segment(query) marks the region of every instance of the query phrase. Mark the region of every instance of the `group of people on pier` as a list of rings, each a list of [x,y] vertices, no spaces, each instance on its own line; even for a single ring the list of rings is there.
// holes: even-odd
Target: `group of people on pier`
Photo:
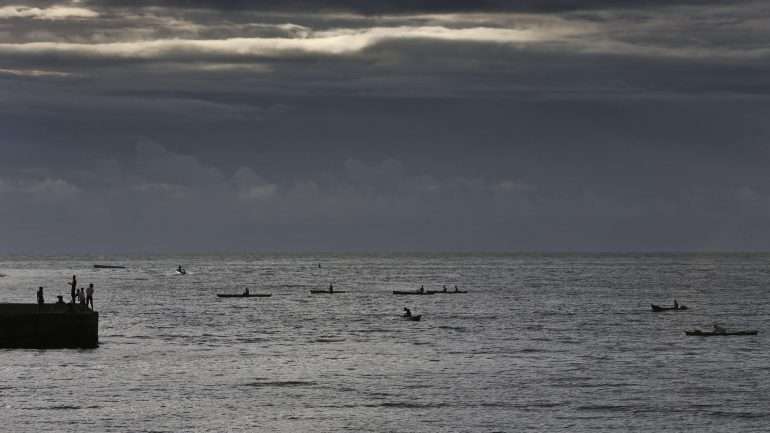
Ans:
[[[93,298],[94,288],[92,283],[86,288],[77,288],[77,282],[76,275],[73,275],[72,280],[70,283],[71,288],[71,292],[72,304],[74,305],[78,303],[87,307],[89,306],[93,311]]]
[[[73,275],[70,283],[68,283],[71,287],[71,305],[80,305],[86,308],[94,309],[93,299],[94,289],[93,283],[90,283],[87,288],[77,288],[77,280],[76,275]],[[44,296],[44,290],[42,286],[38,288],[37,295],[37,302],[40,306],[45,303]],[[58,300],[57,304],[64,304],[63,296],[58,296]]]

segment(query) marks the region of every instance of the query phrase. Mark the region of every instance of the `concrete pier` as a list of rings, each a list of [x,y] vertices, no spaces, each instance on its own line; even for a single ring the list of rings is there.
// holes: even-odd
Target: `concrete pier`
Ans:
[[[93,348],[98,347],[98,312],[92,311],[80,305],[60,304],[24,304],[0,303],[0,348],[35,348],[39,349],[58,348]]]

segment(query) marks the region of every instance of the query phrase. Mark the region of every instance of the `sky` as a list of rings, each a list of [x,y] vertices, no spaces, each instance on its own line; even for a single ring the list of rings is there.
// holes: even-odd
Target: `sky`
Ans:
[[[770,251],[770,3],[765,1],[597,0],[364,1],[129,0],[31,1],[0,1],[0,254],[81,254],[310,251]]]

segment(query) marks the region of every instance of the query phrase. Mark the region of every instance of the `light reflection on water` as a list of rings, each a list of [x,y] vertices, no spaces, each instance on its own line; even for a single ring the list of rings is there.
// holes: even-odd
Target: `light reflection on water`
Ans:
[[[75,272],[82,284],[96,284],[95,304],[100,313],[100,348],[95,350],[0,350],[0,406],[7,431],[333,431],[552,431],[693,431],[762,430],[770,420],[770,389],[767,336],[770,301],[767,292],[769,255],[320,255],[97,258],[44,258],[0,259],[0,299],[4,302],[33,302],[37,285],[45,286],[48,301],[68,292],[67,282]],[[714,323],[761,330],[757,337],[710,339],[684,337],[683,330]],[[414,289],[424,284],[427,290],[457,285],[470,294],[397,297],[390,291]],[[692,309],[685,313],[650,313],[649,302],[670,304],[674,297]],[[217,292],[239,293],[247,286],[252,293],[271,292],[271,298],[218,299]],[[421,322],[405,322],[398,317],[405,305],[424,317]],[[331,281],[343,294],[310,296],[310,288],[326,288]],[[93,263],[126,264],[127,270],[94,270]],[[189,274],[181,277],[173,271],[181,263]]]

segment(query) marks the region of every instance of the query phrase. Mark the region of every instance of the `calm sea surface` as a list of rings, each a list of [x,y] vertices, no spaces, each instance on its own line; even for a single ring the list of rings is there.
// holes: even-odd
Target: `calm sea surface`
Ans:
[[[11,432],[67,431],[76,432],[164,432],[197,431],[359,432],[630,431],[757,432],[770,430],[770,255],[713,255],[243,255],[239,256],[0,258],[0,302],[35,302],[35,287],[43,285],[48,303],[70,292],[66,284],[74,272],[83,286],[94,282],[96,308],[100,313],[100,348],[93,350],[0,350],[0,430]],[[710,327],[715,321],[730,329],[759,329],[759,336],[702,338],[684,336],[684,329]],[[440,289],[444,284],[470,291],[466,295],[394,296],[391,290]],[[674,297],[691,308],[688,312],[651,313],[649,303],[671,304]],[[271,298],[219,299],[215,293],[242,291],[273,293]],[[326,288],[330,282],[348,294],[309,295],[309,289]],[[404,306],[423,316],[421,322],[408,322],[399,318]],[[126,270],[96,270],[94,263],[125,264]],[[178,263],[190,271],[185,277],[174,273]]]

